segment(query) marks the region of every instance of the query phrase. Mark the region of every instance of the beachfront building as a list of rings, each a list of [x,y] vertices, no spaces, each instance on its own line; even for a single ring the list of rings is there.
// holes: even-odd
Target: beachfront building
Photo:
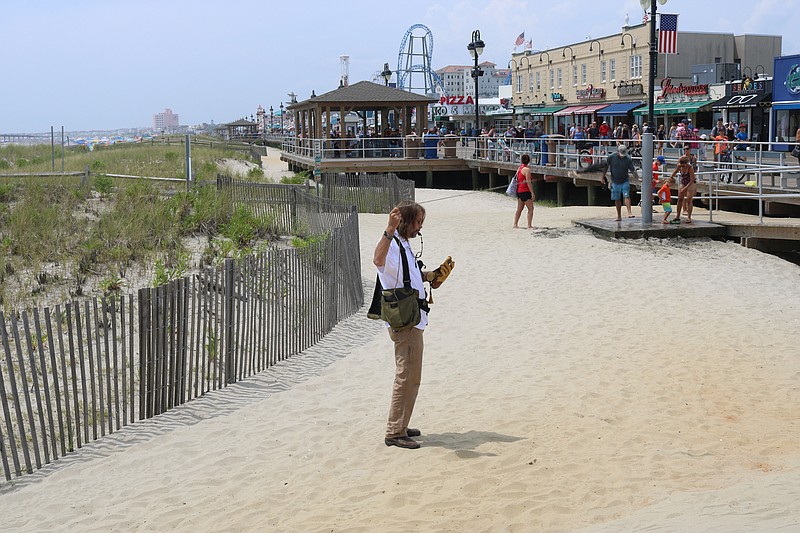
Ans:
[[[450,65],[435,71],[443,81],[446,93],[432,109],[435,124],[446,127],[451,131],[459,131],[464,128],[471,132],[474,127],[474,116],[475,82],[471,75],[473,66]],[[505,122],[511,122],[512,111],[506,111],[505,108],[510,108],[510,99],[500,94],[510,73],[510,69],[497,69],[495,63],[486,61],[478,65],[484,73],[479,77],[478,90],[478,98],[481,116],[485,119],[479,127],[491,128],[495,124],[491,114],[503,115]]]
[[[631,124],[645,121],[650,68],[648,23],[625,27],[615,34],[538,51],[527,50],[513,54],[511,58],[513,103],[516,115],[524,124],[542,120],[547,133],[566,132],[573,123],[585,126],[594,121],[608,121],[612,127],[621,122]],[[731,64],[739,67],[736,73],[726,72],[726,79],[715,81],[730,82],[729,76],[740,79],[742,70],[762,65],[772,65],[774,57],[780,55],[782,40],[780,36],[754,35],[735,36],[725,33],[681,32],[677,31],[677,54],[659,54],[655,84],[655,124],[665,124],[668,129],[673,120],[690,119],[701,128],[712,128],[714,115],[712,104],[726,95],[708,84],[692,82],[693,66],[707,64]]]
[[[794,137],[800,126],[800,54],[774,58],[774,78],[772,112],[772,118],[773,128],[771,134],[771,139],[780,145],[773,145],[773,149],[789,152],[794,148]]]
[[[153,129],[158,132],[173,132],[178,130],[179,126],[179,115],[172,112],[171,108],[166,108],[164,112],[158,113],[153,115]]]

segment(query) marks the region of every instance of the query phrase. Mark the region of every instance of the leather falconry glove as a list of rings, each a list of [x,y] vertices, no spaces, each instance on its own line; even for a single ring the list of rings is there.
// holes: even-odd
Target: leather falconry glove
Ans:
[[[430,282],[432,288],[436,289],[446,280],[452,271],[455,265],[455,263],[449,255],[440,266],[434,270],[427,273],[426,280]]]

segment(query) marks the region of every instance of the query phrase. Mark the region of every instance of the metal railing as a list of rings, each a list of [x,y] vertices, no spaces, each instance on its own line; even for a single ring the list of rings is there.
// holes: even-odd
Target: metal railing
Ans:
[[[460,158],[464,160],[519,164],[521,156],[526,153],[531,157],[531,165],[564,170],[578,170],[603,161],[609,155],[616,152],[618,141],[613,139],[575,140],[551,136],[540,138],[470,137],[432,135],[434,136],[380,137],[354,137],[331,139],[305,139],[287,136],[282,143],[282,151],[312,160],[319,156],[321,162],[345,159],[395,158],[416,159]],[[731,142],[694,140],[690,141],[665,141],[657,144],[656,155],[664,155],[668,165],[675,165],[683,150],[684,143],[690,144],[702,167],[722,173],[728,168],[744,172],[747,168],[753,173],[760,168],[763,174],[773,178],[769,186],[783,189],[800,190],[800,178],[795,159],[786,151],[770,151],[771,143],[747,142],[748,150],[735,149],[743,145]],[[636,165],[641,169],[640,141],[625,140]],[[716,145],[729,145],[730,163],[714,156]]]

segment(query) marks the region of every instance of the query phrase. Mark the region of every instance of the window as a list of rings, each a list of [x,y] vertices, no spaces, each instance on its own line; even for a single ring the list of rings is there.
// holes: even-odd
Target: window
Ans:
[[[601,82],[605,83],[607,80],[606,61],[604,60],[600,62],[601,76]]]
[[[557,77],[558,87],[559,89],[562,88],[562,70],[563,69],[559,68],[557,70]]]
[[[522,76],[521,74],[517,74],[517,91],[515,91],[519,93],[522,92]]]
[[[574,65],[573,68],[573,75],[572,73],[573,81],[573,86],[577,86],[578,84],[578,69],[577,65]]]
[[[555,70],[551,69],[549,71],[549,76],[550,88],[553,89],[554,89],[554,71]]]
[[[581,64],[581,84],[586,86],[587,82],[587,69],[586,64]]]
[[[532,92],[533,92],[535,86],[534,83],[534,74],[531,72],[529,72],[529,91]]]
[[[638,78],[642,77],[642,55],[635,55],[630,57],[630,79]]]
[[[538,92],[541,88],[541,81],[540,77],[541,73],[538,71],[536,73],[536,89]]]
[[[610,77],[610,81],[615,81],[616,77],[616,60],[614,59],[610,59],[609,62]]]

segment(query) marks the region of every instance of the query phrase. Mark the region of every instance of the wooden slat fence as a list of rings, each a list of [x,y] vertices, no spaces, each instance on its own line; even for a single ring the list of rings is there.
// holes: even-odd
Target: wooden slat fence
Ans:
[[[105,435],[250,376],[315,344],[341,320],[355,313],[364,302],[360,263],[357,209],[307,194],[297,187],[269,187],[220,179],[217,186],[232,190],[236,202],[244,202],[258,214],[274,216],[288,234],[327,235],[325,239],[298,249],[270,249],[238,260],[226,259],[219,268],[209,268],[159,287],[140,289],[136,294],[94,298],[5,316],[0,311],[0,457],[5,481],[31,472]]]

